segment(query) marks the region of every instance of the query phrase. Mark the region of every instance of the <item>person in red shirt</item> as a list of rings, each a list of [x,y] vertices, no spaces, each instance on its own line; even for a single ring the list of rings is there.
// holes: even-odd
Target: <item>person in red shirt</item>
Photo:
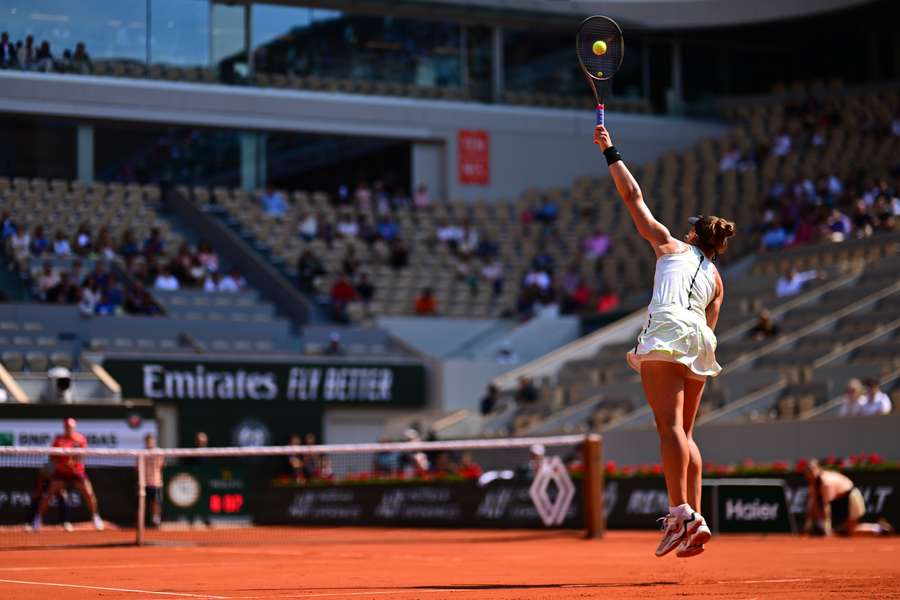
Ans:
[[[349,321],[347,313],[347,305],[356,300],[358,296],[356,290],[347,278],[345,274],[341,274],[333,285],[330,295],[334,320],[341,323],[345,323]]]
[[[84,498],[87,508],[91,513],[94,526],[98,531],[104,530],[104,524],[98,512],[96,497],[89,479],[86,474],[82,457],[74,455],[55,455],[52,460],[54,467],[49,488],[41,499],[32,527],[35,531],[39,531],[50,499],[70,484]],[[87,441],[85,437],[76,431],[77,423],[74,418],[68,418],[64,420],[64,433],[56,437],[52,445],[58,448],[87,448]]]

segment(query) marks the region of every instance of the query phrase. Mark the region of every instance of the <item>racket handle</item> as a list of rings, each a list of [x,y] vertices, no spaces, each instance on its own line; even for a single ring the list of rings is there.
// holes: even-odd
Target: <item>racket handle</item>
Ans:
[[[604,119],[605,113],[603,104],[598,104],[596,108],[596,125],[605,125]]]

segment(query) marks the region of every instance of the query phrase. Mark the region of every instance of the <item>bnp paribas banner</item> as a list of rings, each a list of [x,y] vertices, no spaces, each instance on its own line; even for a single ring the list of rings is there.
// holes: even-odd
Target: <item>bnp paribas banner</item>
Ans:
[[[287,363],[190,361],[109,358],[102,365],[121,384],[123,397],[173,401],[285,401],[329,406],[333,405],[398,406],[412,407],[425,405],[427,392],[425,367],[421,365],[332,361]]]

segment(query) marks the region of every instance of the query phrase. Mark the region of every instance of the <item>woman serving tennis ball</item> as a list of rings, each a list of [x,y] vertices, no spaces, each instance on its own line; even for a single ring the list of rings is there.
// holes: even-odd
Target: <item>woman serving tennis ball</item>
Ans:
[[[735,234],[735,224],[716,216],[696,216],[689,219],[691,228],[683,241],[674,238],[666,227],[655,218],[643,200],[640,187],[623,162],[605,127],[599,124],[594,131],[594,141],[602,150],[617,190],[624,202],[638,232],[652,247],[657,257],[652,298],[649,306],[647,323],[639,335],[635,348],[627,354],[628,364],[640,374],[645,394],[653,412],[660,440],[663,467],[670,506],[668,515],[663,518],[663,537],[656,551],[656,556],[662,556],[677,548],[676,555],[680,557],[694,556],[702,552],[711,535],[704,518],[695,510],[700,507],[702,467],[700,451],[693,438],[693,429],[706,379],[722,371],[715,358],[717,342],[714,331],[724,297],[723,282],[713,262],[726,249],[729,238]]]

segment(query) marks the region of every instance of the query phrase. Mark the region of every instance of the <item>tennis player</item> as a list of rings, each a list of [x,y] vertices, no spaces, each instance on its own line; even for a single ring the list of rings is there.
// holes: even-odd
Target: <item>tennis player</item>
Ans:
[[[98,531],[104,530],[104,524],[97,510],[97,501],[94,491],[85,471],[85,466],[81,457],[74,455],[61,455],[52,457],[54,468],[51,478],[49,487],[41,499],[32,524],[33,531],[41,531],[43,517],[48,507],[49,500],[70,484],[76,489],[85,501],[88,509],[91,513],[94,526]],[[52,445],[59,448],[87,448],[88,444],[86,438],[76,430],[77,424],[75,418],[68,418],[64,420],[64,433],[56,437]]]
[[[689,218],[690,230],[683,241],[674,238],[666,227],[656,220],[643,200],[640,187],[623,162],[605,127],[597,125],[593,140],[602,149],[616,187],[640,235],[651,245],[657,257],[653,294],[648,310],[648,319],[633,350],[627,354],[628,364],[641,375],[642,385],[654,415],[660,440],[662,460],[669,500],[669,514],[663,518],[663,537],[656,551],[658,557],[675,550],[678,557],[695,556],[703,551],[711,536],[706,522],[696,509],[700,507],[702,467],[700,451],[693,438],[693,428],[706,378],[717,375],[721,369],[715,360],[716,338],[713,333],[724,298],[724,285],[713,261],[725,251],[729,238],[735,234],[735,224],[719,217],[699,216]]]

